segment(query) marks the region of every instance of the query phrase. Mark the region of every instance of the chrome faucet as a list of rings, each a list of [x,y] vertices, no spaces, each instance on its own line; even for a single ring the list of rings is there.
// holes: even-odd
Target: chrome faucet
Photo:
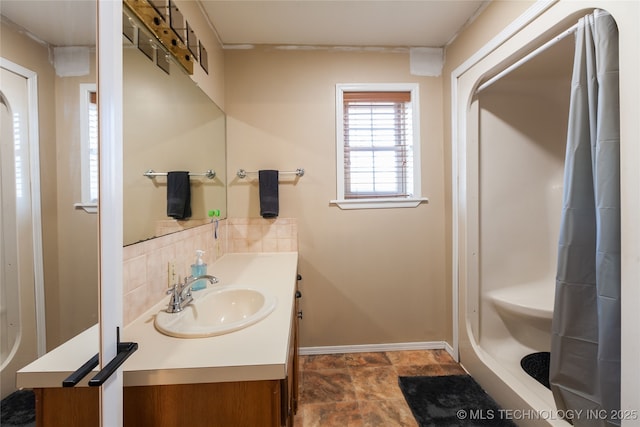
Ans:
[[[198,277],[190,276],[185,278],[184,283],[177,283],[167,290],[167,294],[171,295],[166,312],[171,313],[177,313],[182,311],[187,305],[193,301],[191,290],[192,287],[195,282],[202,279],[207,280],[212,284],[218,283],[219,279],[214,276],[208,275],[196,276]]]

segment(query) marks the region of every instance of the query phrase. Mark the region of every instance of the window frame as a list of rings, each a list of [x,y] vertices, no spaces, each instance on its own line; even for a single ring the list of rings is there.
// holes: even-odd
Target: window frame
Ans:
[[[344,209],[365,209],[388,208],[416,207],[421,203],[429,200],[421,196],[421,154],[419,92],[419,83],[366,83],[364,84],[336,84],[336,167],[337,189],[337,199],[330,202]],[[345,174],[344,153],[345,149],[344,130],[344,94],[349,92],[407,92],[411,93],[412,119],[413,182],[413,194],[406,197],[389,197],[379,196],[368,198],[345,198]]]
[[[91,199],[91,192],[90,154],[90,133],[89,128],[90,124],[89,111],[90,99],[91,93],[97,93],[97,85],[93,83],[81,83],[80,88],[79,117],[80,119],[80,139],[81,187],[81,203],[76,203],[75,207],[85,210],[88,213],[97,213],[97,207],[98,199]],[[97,175],[93,180],[97,179]]]

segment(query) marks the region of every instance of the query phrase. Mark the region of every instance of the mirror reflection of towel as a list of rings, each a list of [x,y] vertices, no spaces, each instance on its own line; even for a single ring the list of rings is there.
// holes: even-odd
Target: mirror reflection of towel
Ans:
[[[190,185],[189,172],[185,171],[175,171],[167,173],[167,216],[180,220],[191,217],[190,194]]]
[[[279,213],[279,197],[278,186],[279,174],[277,170],[259,170],[259,187],[260,209],[260,215],[264,218],[276,218]]]

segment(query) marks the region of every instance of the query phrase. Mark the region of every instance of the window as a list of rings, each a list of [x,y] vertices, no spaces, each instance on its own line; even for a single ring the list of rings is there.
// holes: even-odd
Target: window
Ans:
[[[24,187],[23,182],[23,152],[22,148],[23,140],[21,117],[19,112],[13,112],[13,129],[14,151],[15,177],[16,193],[16,198],[21,199],[24,193],[23,190]]]
[[[81,161],[81,187],[82,203],[75,205],[90,213],[97,213],[98,189],[98,119],[96,85],[94,84],[80,84],[80,111]]]
[[[418,84],[384,84],[370,85],[336,85],[338,199],[334,202],[344,209],[392,207],[414,207],[426,199],[420,198],[420,164]]]

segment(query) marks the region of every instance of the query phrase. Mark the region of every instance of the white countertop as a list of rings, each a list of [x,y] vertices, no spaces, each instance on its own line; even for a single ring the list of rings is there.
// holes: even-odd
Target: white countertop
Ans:
[[[229,334],[206,338],[175,338],[164,335],[157,331],[153,325],[154,315],[165,308],[169,297],[164,298],[123,330],[120,340],[137,342],[140,348],[122,365],[124,386],[132,386],[282,379],[286,377],[286,371],[297,274],[297,252],[280,253],[257,253],[227,254],[209,266],[209,273],[221,279],[217,286],[234,285],[265,289],[277,297],[277,305],[274,311],[261,321],[244,329]],[[60,387],[64,379],[97,353],[99,328],[95,325],[17,372],[17,383],[20,388]],[[85,385],[94,374],[88,374],[79,385]]]

